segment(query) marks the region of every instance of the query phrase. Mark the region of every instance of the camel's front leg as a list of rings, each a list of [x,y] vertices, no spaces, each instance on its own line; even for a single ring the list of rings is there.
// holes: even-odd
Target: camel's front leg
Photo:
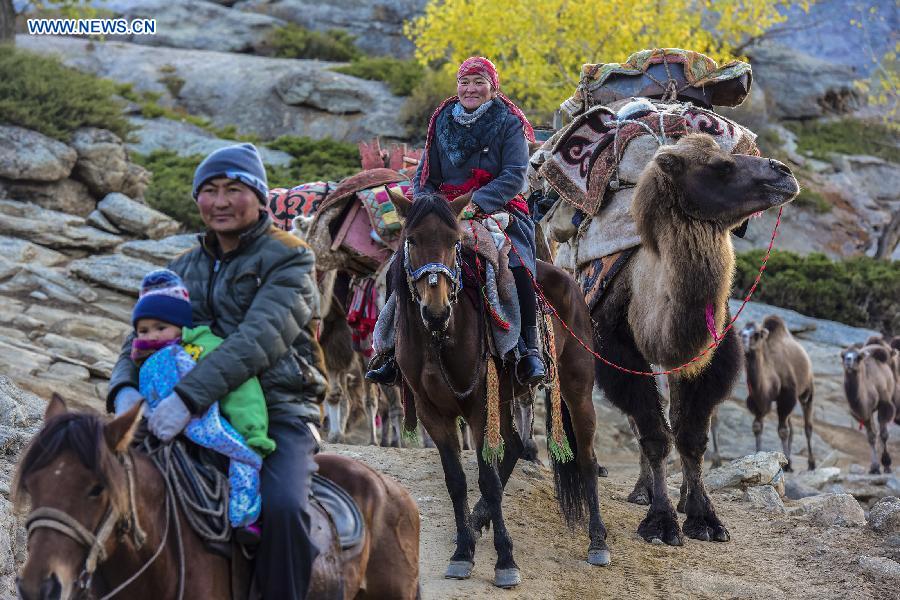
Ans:
[[[702,478],[703,458],[708,441],[707,433],[712,413],[717,405],[727,397],[740,365],[740,352],[736,336],[730,333],[716,351],[714,359],[706,369],[692,379],[673,378],[671,389],[672,404],[670,413],[675,437],[675,443],[681,457],[683,468],[684,484],[682,488],[686,495],[681,498],[686,516],[682,531],[689,537],[705,541],[728,541],[731,535],[717,516],[711,499],[705,489]]]

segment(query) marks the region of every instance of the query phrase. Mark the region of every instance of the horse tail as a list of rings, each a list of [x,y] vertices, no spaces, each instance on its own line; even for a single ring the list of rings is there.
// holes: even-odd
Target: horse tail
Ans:
[[[548,453],[552,465],[556,495],[559,506],[568,527],[573,529],[584,521],[589,511],[586,499],[586,490],[583,477],[576,459],[571,459],[565,462],[555,460],[552,453]],[[574,456],[578,456],[577,442],[570,413],[565,402],[561,403],[563,428]],[[546,411],[546,432],[548,443],[552,435],[551,393],[547,389],[545,393]]]

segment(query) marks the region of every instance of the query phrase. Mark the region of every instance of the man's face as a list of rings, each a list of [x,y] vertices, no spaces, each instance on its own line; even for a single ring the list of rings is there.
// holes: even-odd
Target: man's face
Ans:
[[[202,185],[198,194],[197,202],[201,217],[208,228],[218,234],[233,234],[243,231],[258,221],[260,206],[258,198],[251,188],[240,182],[224,177],[209,180]]]

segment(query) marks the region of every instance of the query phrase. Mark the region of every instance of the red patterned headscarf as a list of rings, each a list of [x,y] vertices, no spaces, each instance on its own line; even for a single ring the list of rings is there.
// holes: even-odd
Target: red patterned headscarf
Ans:
[[[500,92],[499,76],[495,66],[488,58],[476,56],[467,59],[460,65],[457,74],[457,79],[469,75],[480,75],[486,77],[497,94],[496,98],[504,103],[507,107],[522,123],[523,131],[527,141],[534,142],[535,138],[533,128],[524,114],[510,99]],[[446,106],[459,100],[458,96],[453,96],[443,101],[432,115],[429,121],[425,147],[422,157],[423,163],[419,185],[424,187],[429,175],[429,152],[435,136],[435,129],[437,117]]]

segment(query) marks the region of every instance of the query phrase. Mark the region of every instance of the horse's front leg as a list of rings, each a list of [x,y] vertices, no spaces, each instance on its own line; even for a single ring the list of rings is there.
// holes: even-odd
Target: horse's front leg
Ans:
[[[457,532],[456,539],[456,548],[445,573],[445,578],[458,579],[470,578],[474,563],[475,543],[476,539],[469,522],[469,510],[466,479],[460,457],[460,448],[455,418],[451,417],[442,420],[431,407],[417,407],[424,418],[423,423],[438,450],[441,460],[447,488],[452,502]]]
[[[512,588],[521,583],[521,573],[513,557],[513,543],[503,520],[502,508],[503,490],[504,486],[497,468],[484,460],[485,436],[476,436],[475,444],[479,470],[479,487],[484,505],[493,524],[494,544],[497,555],[494,585],[503,588]],[[522,444],[512,430],[509,408],[508,404],[502,402],[499,410],[501,421],[501,430],[507,447],[504,453],[504,459],[509,458],[500,462],[508,468],[507,479],[521,453]],[[470,415],[469,421],[472,431],[485,431],[484,402],[476,403],[476,415]]]

